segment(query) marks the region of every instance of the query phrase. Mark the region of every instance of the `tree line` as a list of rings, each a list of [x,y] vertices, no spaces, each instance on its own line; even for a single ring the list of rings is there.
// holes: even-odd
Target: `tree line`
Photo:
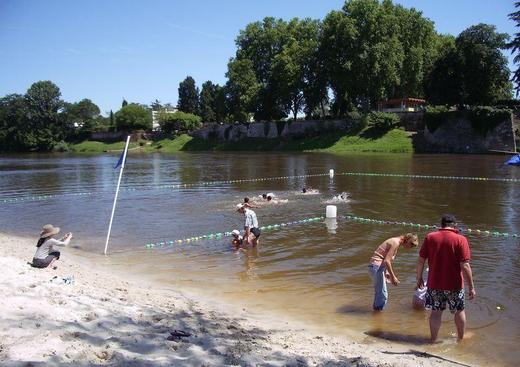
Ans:
[[[437,34],[433,22],[414,9],[408,9],[389,0],[347,0],[341,10],[332,11],[321,20],[295,18],[287,21],[270,17],[248,24],[236,37],[236,52],[227,65],[226,82],[223,86],[206,80],[199,89],[191,75],[179,83],[177,113],[172,115],[173,106],[154,101],[150,106],[123,101],[121,109],[104,117],[97,106],[88,98],[72,104],[63,101],[58,87],[50,81],[40,81],[33,84],[24,95],[10,94],[0,99],[0,151],[48,150],[61,141],[82,140],[95,131],[152,129],[152,110],[158,111],[159,122],[165,131],[172,131],[200,127],[200,122],[269,121],[302,116],[309,118],[345,117],[354,112],[368,112],[380,102],[390,98],[411,97],[425,98],[430,104],[447,106],[490,105],[512,98],[513,85],[510,80],[507,60],[501,51],[508,48],[518,53],[520,42],[519,35],[509,44],[507,34],[499,33],[493,25],[479,24],[469,27],[457,36]],[[520,25],[520,13],[511,13],[510,18]],[[518,70],[514,81],[520,81]]]

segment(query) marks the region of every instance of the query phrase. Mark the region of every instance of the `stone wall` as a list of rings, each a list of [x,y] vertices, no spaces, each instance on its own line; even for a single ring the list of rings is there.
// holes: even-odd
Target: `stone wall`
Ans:
[[[443,124],[434,132],[430,132],[423,122],[424,112],[404,112],[398,114],[401,119],[401,125],[405,130],[418,132],[414,137],[414,151],[419,152],[452,153],[485,153],[491,151],[504,151],[511,152],[516,151],[515,139],[512,118],[499,124],[484,136],[474,130],[469,120],[464,118],[452,119]],[[190,133],[194,137],[206,140],[215,139],[222,142],[231,141],[239,141],[245,138],[278,139],[289,140],[295,138],[301,138],[318,135],[325,132],[344,130],[351,126],[354,122],[346,120],[309,120],[293,122],[291,121],[224,124],[207,124],[201,129]]]
[[[220,141],[238,141],[244,138],[259,138],[276,139],[281,138],[286,139],[297,138],[316,135],[323,132],[342,130],[346,129],[352,122],[345,120],[309,120],[307,121],[300,121],[294,122],[290,121],[270,122],[259,122],[246,124],[242,123],[230,124],[207,124],[201,129],[190,133],[194,137],[206,140],[211,139],[216,139]]]
[[[426,126],[422,132],[423,142],[417,145],[415,150],[421,152],[450,153],[486,153],[491,151],[516,152],[516,146],[512,118],[504,121],[488,132],[484,136],[473,129],[470,119],[457,118],[441,125],[434,132],[430,132]]]

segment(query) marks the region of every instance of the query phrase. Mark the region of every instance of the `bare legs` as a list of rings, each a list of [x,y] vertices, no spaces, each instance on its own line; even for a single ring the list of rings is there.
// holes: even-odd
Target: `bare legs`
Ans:
[[[437,311],[432,311],[430,315],[429,324],[430,324],[431,342],[434,343],[437,341],[438,333],[441,325],[442,315],[442,310]],[[461,311],[457,311],[454,316],[454,319],[457,331],[457,336],[459,341],[463,340],[465,331],[466,321],[465,311],[463,310]]]
[[[461,341],[464,337],[466,322],[466,318],[464,309],[455,313],[454,319],[456,326],[457,330],[458,340]]]
[[[439,330],[441,325],[442,315],[443,311],[441,310],[435,310],[431,312],[429,321],[430,327],[431,339],[429,340],[433,343],[435,343],[437,339]]]

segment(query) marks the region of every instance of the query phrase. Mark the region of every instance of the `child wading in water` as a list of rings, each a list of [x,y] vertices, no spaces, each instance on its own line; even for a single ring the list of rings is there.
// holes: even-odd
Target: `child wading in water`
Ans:
[[[388,297],[388,293],[386,284],[388,279],[391,283],[397,286],[400,282],[395,273],[392,266],[392,262],[397,254],[398,249],[402,246],[407,249],[413,248],[418,246],[418,239],[417,235],[408,232],[407,234],[391,238],[384,241],[375,251],[370,261],[368,268],[369,273],[373,283],[375,295],[374,296],[373,308],[375,311],[379,311],[383,310],[387,303]]]

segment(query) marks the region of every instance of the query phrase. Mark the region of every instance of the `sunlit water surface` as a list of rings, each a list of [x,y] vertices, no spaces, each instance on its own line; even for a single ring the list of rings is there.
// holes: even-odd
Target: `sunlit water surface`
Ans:
[[[368,260],[379,243],[389,237],[410,231],[411,227],[354,222],[339,218],[336,230],[320,221],[263,232],[258,250],[234,252],[227,239],[197,241],[165,248],[146,249],[145,244],[232,230],[243,226],[243,217],[233,209],[244,197],[272,192],[289,202],[255,209],[261,225],[283,223],[325,214],[326,199],[346,190],[353,196],[350,202],[337,204],[339,215],[352,214],[369,218],[437,225],[442,212],[454,213],[465,227],[520,234],[520,219],[516,204],[520,201],[520,183],[480,181],[337,175],[331,180],[328,176],[190,186],[182,189],[161,188],[166,185],[325,173],[332,167],[337,172],[366,172],[431,175],[520,178],[520,168],[504,166],[504,156],[422,155],[351,155],[343,156],[312,154],[185,153],[172,155],[131,155],[126,166],[112,233],[109,262],[119,270],[130,269],[146,278],[173,286],[177,285],[257,311],[265,311],[309,323],[325,333],[348,336],[364,343],[391,342],[470,363],[515,366],[520,358],[519,344],[520,260],[519,239],[469,235],[473,258],[472,263],[478,295],[475,301],[467,301],[469,339],[460,344],[455,343],[453,319],[447,312],[441,330],[442,344],[431,346],[424,343],[429,333],[425,313],[410,308],[417,251],[400,251],[394,263],[401,285],[391,288],[388,309],[376,316],[371,312],[372,290],[367,271]],[[42,224],[52,223],[75,233],[75,243],[88,253],[102,253],[118,172],[112,168],[117,155],[92,156],[45,155],[3,156],[0,160],[0,232],[36,236]],[[298,192],[304,185],[319,189],[321,195],[302,195]],[[59,195],[51,200],[34,200],[44,194]],[[5,203],[1,201],[15,198],[25,200]],[[422,238],[427,231],[420,229],[417,234]],[[77,197],[72,193],[89,193]]]

